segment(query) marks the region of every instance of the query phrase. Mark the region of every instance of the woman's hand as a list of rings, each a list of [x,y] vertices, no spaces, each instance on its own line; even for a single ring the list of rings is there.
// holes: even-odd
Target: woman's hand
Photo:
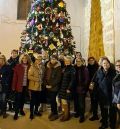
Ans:
[[[120,104],[117,104],[117,107],[120,111]]]
[[[65,92],[69,93],[72,91],[68,90]]]

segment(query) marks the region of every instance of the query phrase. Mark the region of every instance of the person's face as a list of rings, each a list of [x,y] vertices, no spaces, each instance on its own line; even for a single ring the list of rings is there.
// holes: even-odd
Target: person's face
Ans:
[[[79,59],[77,60],[76,61],[76,65],[79,67],[83,64],[81,60]]]
[[[29,63],[28,62],[27,57],[25,55],[22,59],[22,62],[25,64]]]
[[[66,66],[71,64],[71,60],[67,58],[66,57],[64,61]]]
[[[88,63],[91,65],[94,65],[95,64],[95,60],[91,58]]]
[[[76,53],[76,58],[81,58],[81,54],[80,53]]]
[[[51,59],[51,64],[54,64],[58,61],[54,58]]]
[[[48,54],[44,52],[42,56],[43,59],[48,59]]]
[[[18,55],[18,53],[14,51],[13,51],[11,55],[13,57],[11,58],[16,58]]]
[[[37,65],[40,65],[42,61],[42,59],[36,59],[35,62]]]
[[[3,61],[4,63],[3,59],[0,59],[0,65],[3,65]]]
[[[59,59],[64,60],[64,54],[60,54],[59,57]]]
[[[108,61],[107,60],[103,60],[102,64],[102,68],[103,67],[105,71],[109,69],[110,67],[110,65]]]
[[[117,62],[115,66],[116,72],[117,70],[120,74],[120,62]]]

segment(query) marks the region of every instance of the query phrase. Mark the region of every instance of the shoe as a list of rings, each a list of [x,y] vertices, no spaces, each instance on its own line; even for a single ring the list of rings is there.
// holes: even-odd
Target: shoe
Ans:
[[[48,117],[49,120],[53,115],[53,113],[50,113]]]
[[[88,119],[91,121],[99,120],[99,117],[97,116],[92,116],[92,117]]]
[[[105,129],[109,127],[106,125],[102,125],[98,128],[101,129]]]
[[[15,114],[13,119],[16,120],[18,119],[18,114]]]
[[[37,111],[37,113],[35,110],[34,114],[37,116],[42,116],[42,114],[41,113]]]
[[[102,117],[100,120],[100,123],[102,123]]]
[[[58,119],[58,115],[56,113],[54,116],[53,114],[49,120],[51,121],[55,121],[54,120]]]
[[[8,115],[5,113],[3,113],[3,119],[7,118]]]
[[[20,112],[20,115],[25,116],[25,113],[22,109]]]
[[[79,119],[79,122],[82,123],[85,121],[85,118],[83,117]]]
[[[75,113],[74,116],[76,118],[77,118],[81,116],[77,113]]]
[[[29,118],[32,120],[34,119],[33,113],[32,115],[31,113]]]

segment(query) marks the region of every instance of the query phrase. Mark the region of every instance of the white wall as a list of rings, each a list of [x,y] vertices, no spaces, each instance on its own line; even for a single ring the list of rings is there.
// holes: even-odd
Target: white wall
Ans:
[[[20,34],[24,28],[25,26],[25,21],[18,21],[16,20],[17,16],[17,0],[11,0],[3,1],[5,0],[0,0],[0,51],[8,57],[9,57],[12,49],[18,49],[20,45]]]
[[[120,14],[119,16],[120,8],[120,0],[114,0],[114,18],[115,32],[115,57],[116,61],[118,59],[120,59]]]

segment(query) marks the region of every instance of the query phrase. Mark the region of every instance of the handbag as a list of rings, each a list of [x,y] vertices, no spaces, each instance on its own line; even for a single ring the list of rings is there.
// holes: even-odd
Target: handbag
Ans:
[[[93,90],[95,86],[95,82],[93,81],[96,76],[97,72],[98,71],[96,71],[89,85],[89,90]]]

